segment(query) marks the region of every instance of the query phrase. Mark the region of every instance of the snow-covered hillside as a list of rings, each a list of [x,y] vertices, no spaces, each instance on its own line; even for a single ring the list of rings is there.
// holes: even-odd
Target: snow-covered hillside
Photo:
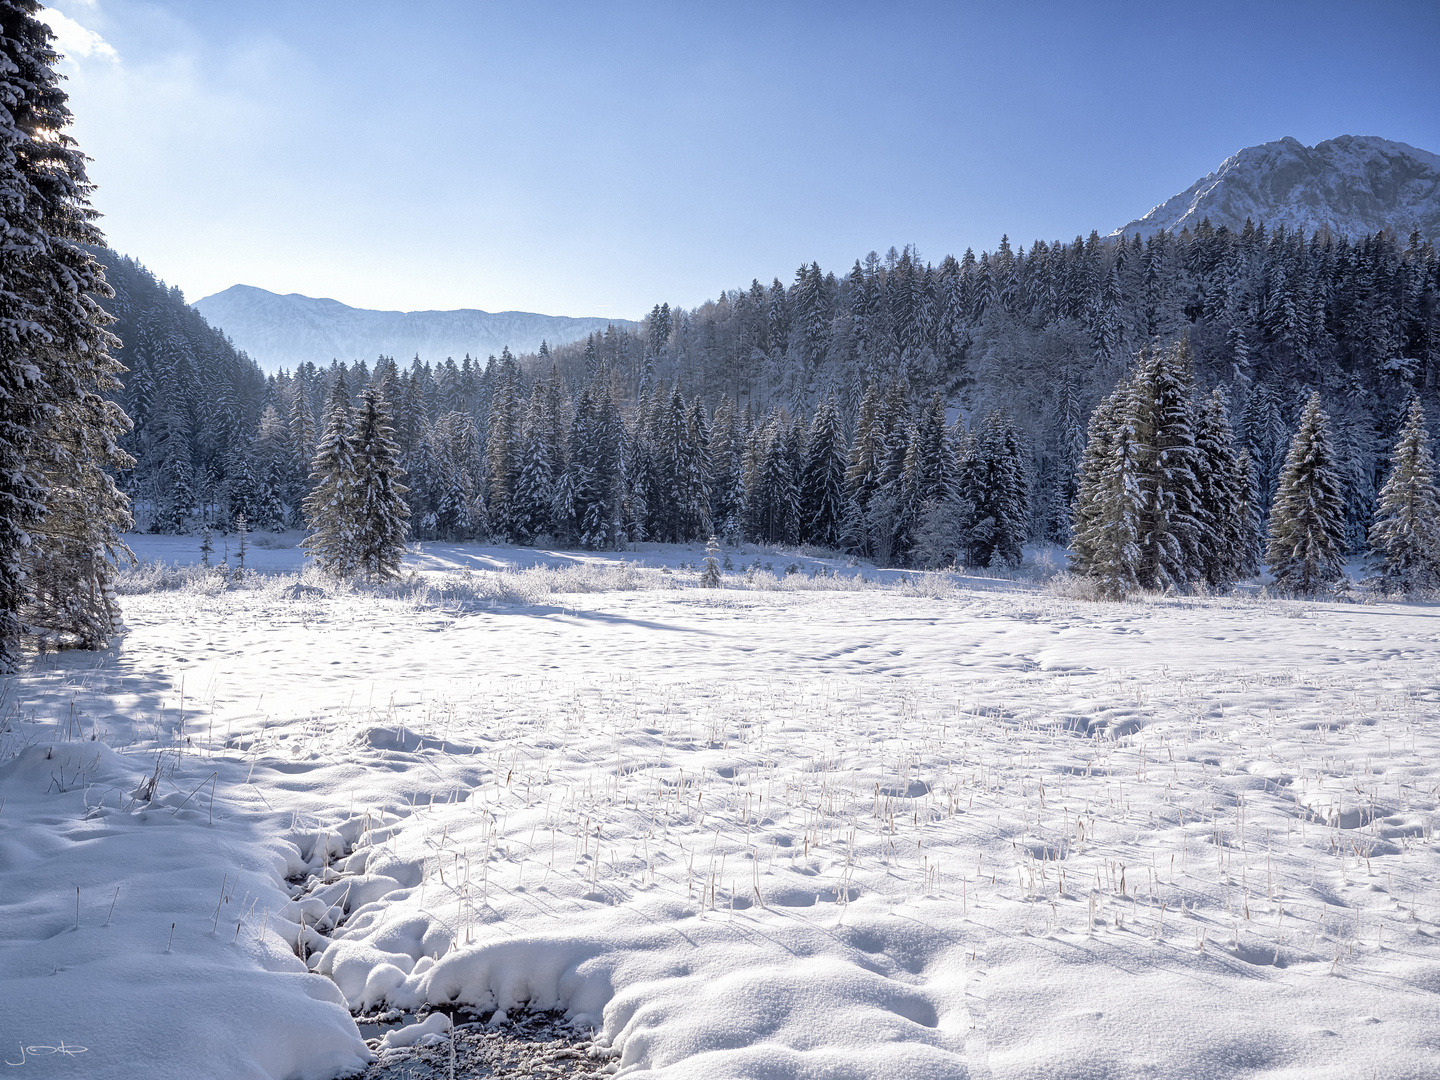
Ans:
[[[468,1005],[502,1030],[519,1009],[558,1008],[609,1048],[607,1068],[668,1077],[1415,1077],[1440,1075],[1440,922],[1434,830],[1440,774],[1434,609],[1421,605],[1296,603],[1255,598],[1171,598],[1096,605],[1035,584],[875,572],[772,553],[734,552],[720,590],[697,589],[697,549],[578,555],[509,549],[528,568],[502,572],[507,550],[430,545],[410,557],[422,580],[366,591],[281,573],[230,586],[213,576],[143,572],[121,583],[128,634],[112,653],[48,656],[6,682],[0,757],[0,1042],[52,1049],[40,1064],[97,1076],[127,1075],[328,1078],[356,1069],[371,1055],[348,1012]],[[394,1076],[447,1074],[410,1066],[406,1047],[383,1052]],[[434,1020],[421,1051],[443,1056],[447,1022]],[[277,567],[298,565],[296,552],[259,548]]]
[[[1404,237],[1417,228],[1423,237],[1440,241],[1440,156],[1400,143],[1376,137],[1346,135],[1307,147],[1292,137],[1246,148],[1229,158],[1217,170],[1115,232],[1148,236],[1162,228],[1172,231],[1194,226],[1207,216],[1213,225],[1241,228],[1246,220],[1312,232],[1323,227],[1355,238],[1389,228]]]
[[[552,346],[577,341],[592,332],[603,332],[608,325],[630,326],[626,320],[554,316],[514,311],[492,313],[474,309],[402,312],[353,308],[337,301],[294,294],[281,295],[248,285],[236,285],[195,302],[194,307],[269,372],[305,363],[328,364],[332,359],[373,362],[378,355],[390,355],[403,362],[416,355],[432,363],[469,354],[481,360],[507,346],[515,353],[534,352],[544,340]]]

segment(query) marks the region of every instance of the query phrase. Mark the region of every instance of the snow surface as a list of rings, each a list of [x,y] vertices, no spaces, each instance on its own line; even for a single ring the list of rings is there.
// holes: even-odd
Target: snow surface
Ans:
[[[1426,1076],[1440,1075],[1440,922],[1433,831],[1440,780],[1436,711],[1440,629],[1435,606],[1321,604],[1224,597],[1098,604],[1067,597],[1064,586],[894,574],[780,553],[735,553],[722,591],[697,589],[699,548],[603,556],[425,545],[416,581],[364,591],[297,574],[294,548],[265,552],[275,569],[230,588],[189,571],[133,574],[122,597],[128,631],[110,653],[46,656],[6,683],[0,753],[0,1044],[75,1049],[62,1066],[79,1075],[326,1077],[353,1071],[371,1056],[347,1011],[461,1001],[487,1010],[560,1007],[611,1045],[620,1074],[654,1070],[667,1077]],[[135,538],[140,554],[179,560],[194,538]],[[62,1055],[39,1053],[26,1063],[57,1069]],[[136,794],[161,766],[156,798]]]
[[[1342,136],[1308,147],[1291,137],[1243,149],[1226,160],[1217,170],[1110,235],[1150,235],[1163,228],[1172,232],[1195,227],[1207,216],[1214,227],[1242,228],[1246,220],[1312,233],[1322,228],[1353,237],[1372,235],[1388,227],[1404,237],[1417,227],[1425,238],[1440,239],[1440,156],[1405,144],[1370,136]]]

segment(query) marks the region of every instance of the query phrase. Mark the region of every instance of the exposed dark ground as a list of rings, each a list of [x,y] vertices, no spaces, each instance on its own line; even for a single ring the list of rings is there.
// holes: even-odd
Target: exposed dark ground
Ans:
[[[432,1045],[378,1050],[381,1035],[396,1024],[378,1025],[361,1018],[361,1031],[380,1057],[362,1074],[363,1080],[468,1080],[472,1078],[586,1078],[608,1076],[616,1068],[609,1051],[594,1045],[590,1032],[575,1032],[558,1012],[517,1012],[512,1019],[491,1029],[476,1014],[463,1011],[454,1014],[455,1028]]]

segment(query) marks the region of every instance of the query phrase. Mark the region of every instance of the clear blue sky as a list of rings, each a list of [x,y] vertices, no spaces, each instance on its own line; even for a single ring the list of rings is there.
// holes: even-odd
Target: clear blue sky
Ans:
[[[801,260],[841,271],[869,250],[914,243],[927,258],[994,246],[1003,232],[1020,244],[1114,228],[1187,186],[1241,147],[1290,135],[1308,144],[1340,134],[1375,134],[1440,152],[1440,3],[1216,4],[428,3],[178,0],[55,0],[74,109],[110,241],[195,299],[238,282],[374,307],[522,309],[557,314],[635,317],[660,300],[689,306],[757,277],[790,279]]]

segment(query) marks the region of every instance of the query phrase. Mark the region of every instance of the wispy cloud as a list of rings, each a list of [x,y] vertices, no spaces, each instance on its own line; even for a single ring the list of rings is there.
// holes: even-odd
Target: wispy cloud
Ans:
[[[111,62],[119,62],[119,56],[115,49],[98,33],[87,28],[72,18],[50,7],[42,11],[39,16],[54,32],[60,52],[72,60],[99,59]]]

